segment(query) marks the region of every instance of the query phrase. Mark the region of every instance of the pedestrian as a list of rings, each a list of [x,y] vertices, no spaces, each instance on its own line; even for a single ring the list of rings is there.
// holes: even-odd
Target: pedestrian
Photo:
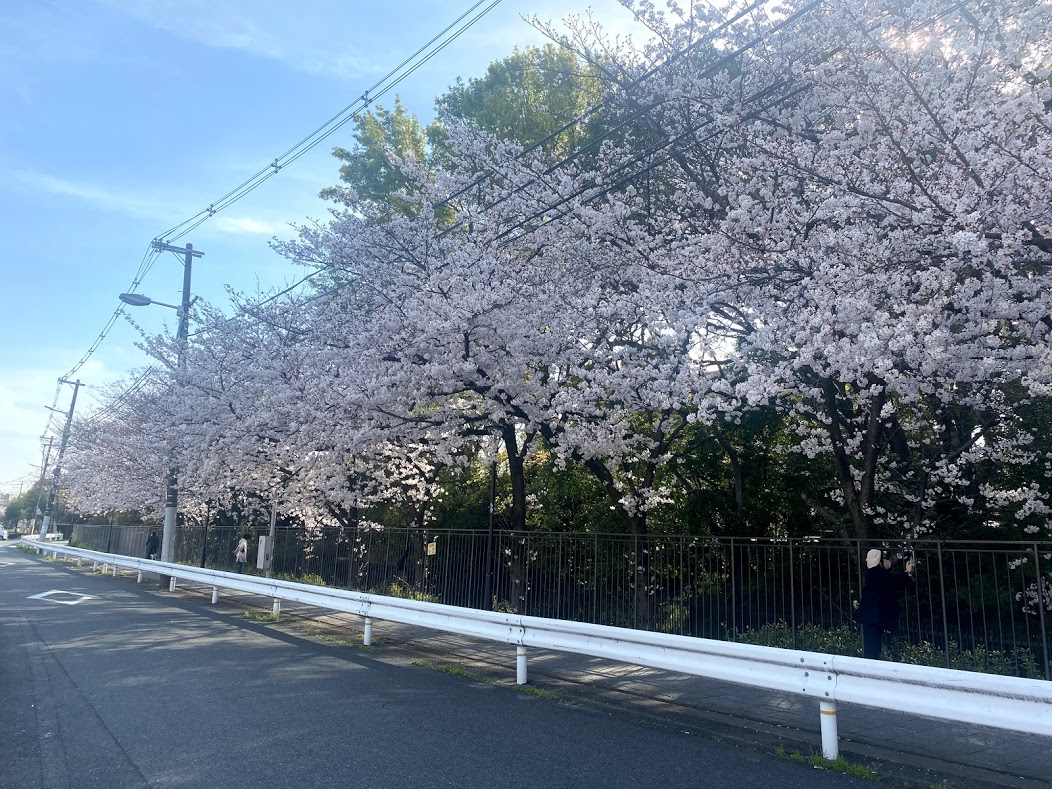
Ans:
[[[862,626],[863,648],[863,658],[880,659],[884,632],[895,635],[898,630],[900,611],[899,594],[911,584],[914,565],[912,561],[906,561],[905,572],[891,573],[892,563],[878,548],[868,551],[866,558],[867,569],[864,579],[857,617]]]
[[[146,544],[146,549],[145,558],[152,560],[156,560],[159,549],[159,540],[155,530],[150,532],[150,534]]]
[[[234,553],[238,573],[243,573],[247,556],[248,545],[247,538],[247,534],[243,534],[240,538],[236,546]]]

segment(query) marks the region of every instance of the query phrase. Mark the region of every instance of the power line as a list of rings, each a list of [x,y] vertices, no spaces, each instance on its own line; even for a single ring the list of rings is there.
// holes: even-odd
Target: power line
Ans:
[[[780,31],[824,4],[824,0],[814,0],[778,22],[762,36],[758,36],[706,67],[705,71],[710,72],[719,65],[727,63],[767,40],[767,36]],[[744,100],[746,104],[765,99],[776,89],[788,89],[780,97],[751,111],[742,120],[754,119],[764,112],[780,105],[812,87],[811,82],[797,83],[783,80],[761,90]],[[630,121],[644,116],[658,104],[641,108],[629,118],[571,153],[545,170],[542,175],[547,176],[574,160]],[[538,218],[595,188],[595,183],[590,183],[559,199],[504,230],[497,238],[503,238]],[[706,119],[670,140],[662,141],[649,150],[637,154],[618,168],[616,172],[673,146],[685,137],[692,135],[712,122]],[[588,199],[595,199],[649,172],[673,158],[674,151],[657,161],[652,161],[645,167],[604,186]],[[695,49],[700,43],[713,37],[713,30],[707,35],[676,52],[660,64],[624,87],[630,89]],[[516,158],[520,158],[607,105],[613,98],[607,98],[541,141],[523,150]],[[934,23],[966,5],[969,0],[959,0],[912,28],[910,32],[916,32]],[[493,171],[487,172],[436,205],[443,205],[492,177]],[[731,23],[771,0],[758,0],[716,29],[722,32]],[[328,290],[313,295],[306,303],[335,294],[352,283],[344,282]],[[482,210],[490,210],[537,180],[533,180],[514,189]],[[844,49],[840,47],[826,52],[816,59],[818,63],[825,62]],[[439,240],[464,223],[460,222],[435,234],[435,240]],[[528,227],[516,237],[505,241],[504,246],[534,231],[535,227]],[[870,30],[879,28],[886,19],[871,25]],[[701,144],[719,132],[715,133],[693,144]],[[328,269],[319,269],[315,274]],[[604,173],[604,179],[611,173]]]
[[[360,97],[302,139],[271,163],[212,203],[209,207],[157,236],[154,240],[172,241],[181,238],[222,210],[237,202],[278,172],[308,152],[356,117],[378,99],[392,90],[447,47],[496,7],[503,0],[478,0],[472,6],[365,91]],[[76,374],[100,346],[116,322],[124,313],[125,305],[120,302],[86,353],[63,377],[68,378]],[[159,254],[152,248],[152,240],[126,293],[134,293],[154,264]],[[52,430],[52,419],[48,420],[46,431]],[[57,390],[53,405],[58,402]]]
[[[636,79],[622,87],[622,91],[628,91],[666,69],[706,42],[713,40],[730,26],[761,6],[768,4],[772,0],[756,0],[729,19],[680,49]],[[762,36],[758,36],[707,65],[703,73],[713,72],[765,41],[767,36],[779,32],[824,4],[825,0],[814,0],[777,23]],[[547,167],[542,175],[547,176],[570,163],[587,151],[594,148],[614,133],[660,105],[656,104],[640,109],[614,127],[605,131],[561,160]],[[520,159],[607,106],[615,97],[607,97],[540,141],[522,150],[515,158]],[[502,237],[535,218],[587,192],[591,187],[586,185],[572,194],[549,205],[502,233]],[[492,170],[476,178],[472,182],[436,204],[436,207],[446,204],[473,188],[482,184],[494,175]],[[488,206],[483,207],[483,212],[490,210],[537,181],[532,180],[517,187]],[[686,135],[695,132],[695,128],[669,141],[662,142],[652,150],[633,157],[638,160],[670,146]],[[344,282],[329,290],[313,295],[306,303],[334,294],[351,284]],[[435,234],[435,240],[439,240],[465,223],[459,222]],[[632,176],[637,177],[658,165],[651,163],[648,167]],[[771,90],[771,86],[757,93],[751,100],[766,94]],[[328,269],[320,269],[311,276]],[[795,93],[781,99],[787,100]]]
[[[478,0],[473,6],[370,87],[365,90],[361,96],[255,174],[190,218],[159,235],[158,240],[169,242],[179,239],[213,216],[241,199],[285,167],[310,151],[369,107],[374,102],[385,95],[442,51],[500,3],[503,0]],[[466,22],[467,18],[488,1],[488,6]]]

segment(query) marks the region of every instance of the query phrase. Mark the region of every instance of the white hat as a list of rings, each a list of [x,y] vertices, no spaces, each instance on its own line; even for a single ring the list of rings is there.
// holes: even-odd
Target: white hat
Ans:
[[[868,568],[874,568],[881,562],[882,556],[882,551],[878,549],[872,549],[867,553],[866,562]]]

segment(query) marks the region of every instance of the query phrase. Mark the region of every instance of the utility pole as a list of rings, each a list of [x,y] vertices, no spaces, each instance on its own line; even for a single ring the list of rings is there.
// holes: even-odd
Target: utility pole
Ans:
[[[42,514],[40,504],[44,486],[43,485],[47,472],[54,439],[52,435],[48,440],[48,446],[45,455],[39,484],[38,493],[33,516],[31,520],[29,532],[31,536],[35,531],[37,518]]]
[[[61,472],[61,464],[68,441],[77,398],[81,383],[79,379],[75,382],[70,382],[64,379],[60,379],[61,383],[73,383],[74,389],[70,407],[68,412],[60,444],[58,456],[46,505],[40,534],[38,538],[42,543],[45,539],[49,529],[54,503],[58,488]]]
[[[265,578],[273,578],[273,567],[274,545],[276,537],[277,503],[276,495],[272,494],[272,508],[270,518],[269,531],[265,546]]]
[[[180,374],[185,367],[190,301],[192,262],[194,257],[202,257],[203,253],[194,251],[192,244],[188,243],[182,248],[174,246],[155,240],[151,246],[158,251],[167,251],[184,254],[184,271],[181,303],[178,311],[179,321],[177,333],[178,355],[177,367]],[[174,463],[169,468],[166,484],[166,499],[160,558],[162,562],[173,562],[178,499],[178,471]],[[161,588],[168,588],[168,576],[160,575]]]

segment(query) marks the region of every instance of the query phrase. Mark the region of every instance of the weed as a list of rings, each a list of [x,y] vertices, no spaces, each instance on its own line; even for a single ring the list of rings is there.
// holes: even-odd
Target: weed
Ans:
[[[456,676],[475,681],[486,683],[491,681],[482,676],[469,671],[458,665],[444,665],[436,667],[439,671]]]
[[[534,686],[526,685],[516,685],[515,689],[520,692],[537,697],[554,700],[559,700],[560,697],[554,693]]]
[[[877,776],[875,772],[869,768],[849,761],[839,754],[836,759],[832,760],[827,759],[818,754],[812,754],[808,761],[812,766],[837,772],[868,780],[877,780]]]
[[[502,613],[515,613],[515,608],[511,603],[505,600],[500,600],[494,595],[492,598],[491,609],[492,611]]]
[[[781,758],[784,758],[797,763],[804,763],[806,760],[804,756],[798,751],[787,752],[783,746],[778,746],[775,750],[775,755]]]
[[[493,685],[496,681],[470,671],[459,665],[451,664],[440,665],[419,660],[413,660],[410,665],[429,668],[476,682]],[[555,700],[561,700],[558,695],[550,691],[528,685],[514,685],[516,691],[540,698]]]
[[[280,616],[276,616],[272,613],[268,613],[252,611],[245,611],[244,616],[251,620],[261,622],[275,622],[280,621]]]

